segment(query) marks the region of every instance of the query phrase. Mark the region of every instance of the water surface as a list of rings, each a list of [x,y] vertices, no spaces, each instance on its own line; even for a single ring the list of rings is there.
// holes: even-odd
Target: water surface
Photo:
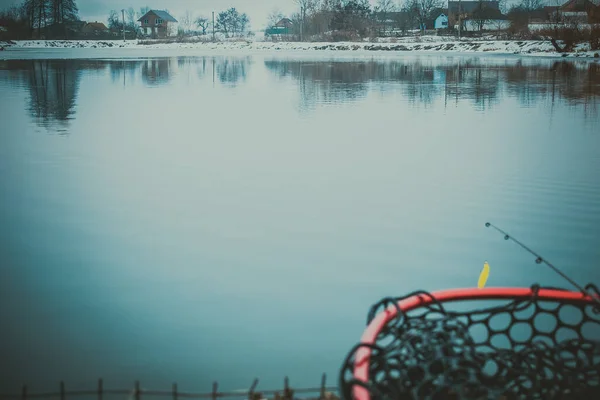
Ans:
[[[598,281],[600,249],[600,71],[599,63],[505,57],[415,56],[388,58],[275,57],[255,54],[240,57],[217,56],[110,59],[37,59],[0,61],[0,352],[3,356],[0,392],[17,392],[25,381],[33,392],[54,389],[62,379],[71,387],[93,387],[97,378],[104,377],[106,387],[129,386],[138,378],[146,388],[167,389],[174,380],[184,390],[209,391],[214,379],[225,389],[245,388],[257,376],[263,388],[279,387],[285,374],[298,386],[318,385],[321,372],[327,372],[332,382],[345,355],[361,336],[368,307],[383,296],[475,285],[484,259],[491,263],[490,286],[568,285],[513,244],[483,226],[490,219],[537,250],[579,282]]]

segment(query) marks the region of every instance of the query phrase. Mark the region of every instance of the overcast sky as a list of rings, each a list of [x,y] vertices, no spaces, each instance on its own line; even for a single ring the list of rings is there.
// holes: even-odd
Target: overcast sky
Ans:
[[[293,0],[76,0],[79,10],[80,19],[91,21],[96,20],[105,22],[111,9],[121,10],[123,8],[133,7],[137,11],[141,7],[146,5],[155,9],[168,9],[177,20],[187,10],[192,11],[195,16],[202,15],[210,17],[212,11],[218,12],[234,6],[238,11],[247,13],[251,21],[252,29],[262,29],[266,23],[268,14],[275,8],[279,8],[284,14],[289,14],[295,11],[296,6]],[[0,8],[4,8],[13,4],[20,4],[21,0],[0,0]],[[376,4],[376,0],[371,0],[371,4]]]

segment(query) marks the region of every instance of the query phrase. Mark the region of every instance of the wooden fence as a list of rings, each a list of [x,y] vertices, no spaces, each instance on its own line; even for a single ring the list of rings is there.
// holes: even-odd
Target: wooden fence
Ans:
[[[337,400],[338,387],[326,387],[326,374],[322,374],[321,386],[312,388],[300,388],[292,389],[289,385],[289,379],[285,376],[283,390],[257,390],[259,380],[255,379],[247,391],[218,392],[218,382],[213,383],[212,391],[204,393],[180,392],[176,383],[173,384],[171,390],[167,391],[148,390],[140,388],[140,382],[136,381],[133,389],[104,389],[103,380],[99,379],[96,389],[89,390],[67,391],[64,382],[60,381],[59,392],[29,393],[27,385],[23,386],[20,394],[0,394],[0,399],[13,400],[42,399],[55,399],[65,400],[69,398],[85,396],[96,396],[96,400],[103,400],[103,396],[110,395],[122,395],[131,400],[141,400],[143,396],[171,397],[173,400],[198,398],[199,399],[236,398],[240,399],[257,400],[268,398],[272,398],[276,400],[293,400],[295,394],[319,394],[314,397],[303,397],[304,399],[317,400]]]

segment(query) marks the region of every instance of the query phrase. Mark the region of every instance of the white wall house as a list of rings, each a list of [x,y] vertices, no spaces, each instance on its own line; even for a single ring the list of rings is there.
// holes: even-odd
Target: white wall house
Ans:
[[[434,29],[447,29],[448,27],[448,16],[442,13],[435,19],[434,24]]]

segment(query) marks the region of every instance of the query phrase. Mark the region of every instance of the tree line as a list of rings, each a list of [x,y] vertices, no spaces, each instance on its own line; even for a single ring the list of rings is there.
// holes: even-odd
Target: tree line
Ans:
[[[212,18],[205,15],[196,16],[189,10],[185,11],[183,15],[179,17],[179,21],[178,36],[194,34],[206,35],[210,33],[214,30],[223,34],[227,37],[236,36],[241,36],[247,33],[250,25],[250,20],[246,13],[240,12],[233,7],[215,14],[214,27]]]
[[[80,20],[76,0],[25,0],[20,4],[14,5],[4,10],[0,10],[0,25],[7,28],[7,38],[14,39],[49,38],[69,38],[69,25]],[[235,8],[229,8],[219,12],[215,15],[214,28],[212,19],[204,15],[196,16],[189,10],[182,15],[176,17],[179,22],[179,28],[177,34],[181,36],[193,34],[207,35],[214,30],[223,34],[227,37],[245,35],[249,29],[250,21],[246,13],[240,12]],[[114,32],[125,31],[129,37],[138,37],[141,33],[140,27],[137,21],[152,8],[145,6],[137,10],[132,7],[125,8],[124,11],[111,9],[105,22],[108,28]]]
[[[293,24],[294,34],[300,36],[301,40],[313,37],[318,37],[328,34],[333,35],[332,39],[351,39],[368,35],[383,34],[385,30],[405,31],[426,26],[439,15],[439,11],[445,7],[447,2],[443,0],[378,0],[375,6],[372,6],[369,0],[294,0],[298,11],[289,16]],[[269,23],[274,26],[284,15],[276,9],[269,16]]]
[[[12,6],[6,10],[0,12],[0,24],[8,29],[15,38],[30,38],[36,35],[40,38],[42,30],[46,31],[48,27],[53,27],[55,31],[54,34],[64,33],[65,29],[65,24],[70,21],[74,21],[78,20],[78,8],[75,0],[24,0],[21,4]]]
[[[288,32],[303,40],[353,40],[370,36],[378,36],[401,35],[410,30],[421,29],[432,29],[435,18],[439,16],[448,4],[446,0],[378,0],[373,7],[369,0],[294,0],[297,11],[288,17],[292,22]],[[518,0],[509,7],[506,0],[499,0],[499,10],[494,10],[488,6],[488,0],[476,0],[479,4],[469,14],[469,18],[481,32],[489,22],[495,21],[499,17],[498,11],[507,17],[511,27],[505,34],[525,39],[536,39],[535,35],[529,32],[529,24],[532,18],[548,18],[549,22],[575,24],[561,16],[548,14],[544,7],[548,2],[559,7],[567,0]],[[273,26],[285,17],[278,9],[274,9],[268,17],[269,25]],[[458,22],[450,20],[446,31],[454,31],[454,24]],[[591,18],[600,24],[600,15]],[[497,29],[505,29],[505,24],[498,24]],[[465,20],[461,24],[464,32]]]

